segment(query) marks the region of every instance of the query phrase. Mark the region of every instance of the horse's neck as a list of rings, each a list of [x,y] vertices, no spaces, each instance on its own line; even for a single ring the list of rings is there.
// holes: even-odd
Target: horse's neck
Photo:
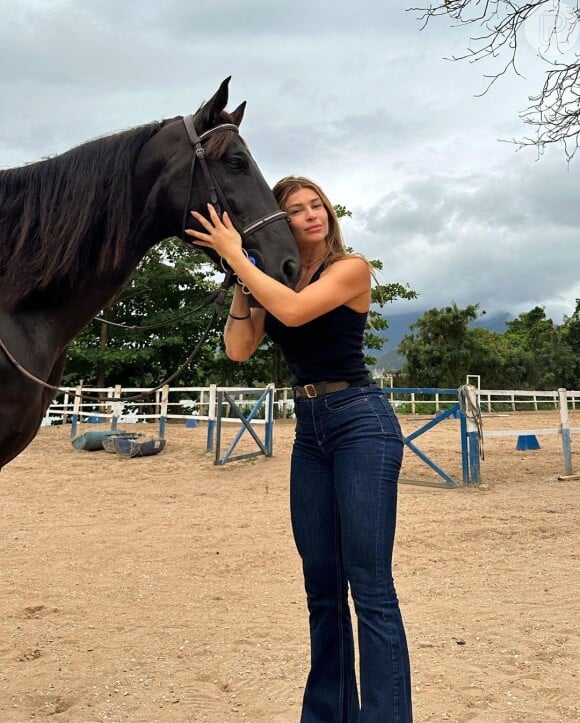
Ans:
[[[49,346],[58,349],[64,349],[115,296],[131,274],[139,260],[140,256],[136,256],[126,268],[115,273],[114,277],[90,277],[86,283],[68,293],[65,297],[50,300],[48,293],[45,301],[42,296],[34,299],[34,303],[22,303],[17,312],[10,312],[11,321],[36,339],[47,342]]]

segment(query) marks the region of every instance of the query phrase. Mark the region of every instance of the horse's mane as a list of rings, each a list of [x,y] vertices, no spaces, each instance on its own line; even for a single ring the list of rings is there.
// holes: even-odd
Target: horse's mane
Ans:
[[[144,143],[158,131],[162,124],[156,122],[85,143],[62,154],[22,167],[0,171],[0,280],[4,286],[3,299],[17,301],[33,290],[41,290],[58,279],[74,285],[89,262],[99,272],[108,266],[115,268],[119,261],[134,219],[132,192],[133,169],[136,157]]]

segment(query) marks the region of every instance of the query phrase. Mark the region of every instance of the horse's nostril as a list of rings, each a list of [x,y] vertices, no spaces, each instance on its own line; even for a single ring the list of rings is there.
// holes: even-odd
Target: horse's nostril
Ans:
[[[283,263],[282,269],[283,277],[286,283],[290,285],[294,285],[298,278],[299,270],[299,266],[294,260],[288,260]]]

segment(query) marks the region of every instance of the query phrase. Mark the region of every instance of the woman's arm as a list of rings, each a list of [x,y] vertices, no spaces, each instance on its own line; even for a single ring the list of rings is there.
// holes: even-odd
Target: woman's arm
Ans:
[[[261,305],[287,326],[299,326],[339,306],[359,300],[366,309],[370,300],[370,285],[371,279],[369,265],[363,258],[352,256],[339,260],[327,268],[319,280],[296,292],[266,275],[247,259],[242,250],[240,237],[225,212],[222,222],[213,207],[209,206],[210,220],[193,211],[194,217],[203,225],[207,233],[187,229],[188,233],[196,238],[196,245],[212,248],[224,258]]]
[[[265,319],[265,313],[264,309],[250,308],[247,296],[242,292],[240,287],[236,284],[230,309],[224,330],[224,338],[226,354],[229,358],[235,361],[244,361],[251,357],[263,340],[265,333],[264,327]]]

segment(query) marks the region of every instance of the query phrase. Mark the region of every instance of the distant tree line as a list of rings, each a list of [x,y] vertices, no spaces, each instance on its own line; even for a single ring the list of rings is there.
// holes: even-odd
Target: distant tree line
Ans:
[[[73,386],[79,383],[100,387],[121,384],[126,387],[154,387],[175,372],[199,342],[213,312],[213,305],[200,308],[221,281],[203,253],[191,248],[186,253],[179,239],[169,239],[160,247],[152,249],[114,301],[99,316],[120,326],[109,326],[97,318],[75,339],[70,348],[62,385]],[[397,386],[454,387],[465,383],[467,374],[479,374],[485,388],[553,389],[563,386],[571,389],[580,387],[580,299],[576,299],[575,312],[558,326],[547,318],[543,308],[536,307],[508,322],[506,332],[500,333],[471,324],[483,314],[478,303],[461,309],[455,303],[443,308],[429,310],[413,323],[396,350],[405,360],[402,369],[392,372]],[[229,360],[224,353],[222,334],[225,313],[230,304],[227,298],[222,316],[212,327],[196,358],[172,384],[182,386],[207,386],[212,383],[228,386],[258,387],[273,382],[278,387],[289,386],[291,378],[278,346],[266,339],[250,360],[240,363]],[[399,283],[375,284],[372,290],[372,304],[365,336],[368,366],[372,368],[377,361],[373,353],[380,352],[387,339],[384,334],[389,323],[381,311],[390,300],[417,298],[415,291]],[[344,206],[335,206],[338,216],[351,216]],[[383,268],[379,260],[370,260],[377,273]],[[137,326],[144,329],[128,329],[121,325]]]
[[[453,388],[465,383],[467,374],[480,374],[483,388],[552,390],[561,387],[577,390],[580,386],[580,299],[576,299],[574,314],[565,317],[561,326],[546,317],[544,308],[537,306],[506,323],[507,329],[503,334],[469,324],[480,316],[478,303],[461,309],[455,303],[443,308],[429,310],[410,326],[411,333],[402,338],[397,350],[405,359],[404,367],[396,375],[396,385]]]

